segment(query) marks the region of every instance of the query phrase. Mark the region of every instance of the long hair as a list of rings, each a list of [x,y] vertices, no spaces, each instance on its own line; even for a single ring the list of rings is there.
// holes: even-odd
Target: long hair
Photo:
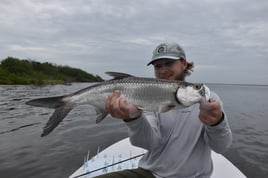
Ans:
[[[192,71],[193,73],[194,63],[193,62],[189,62],[185,60],[187,62],[187,66],[184,72],[186,76],[191,75]]]

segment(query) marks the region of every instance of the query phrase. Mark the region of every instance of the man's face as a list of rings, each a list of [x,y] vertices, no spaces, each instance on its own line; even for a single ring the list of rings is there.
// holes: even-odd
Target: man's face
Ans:
[[[184,70],[186,69],[187,65],[186,61],[184,60],[163,59],[162,59],[160,59],[155,61],[151,64],[154,66],[155,74],[156,78],[162,79],[173,80],[184,80],[185,76]]]

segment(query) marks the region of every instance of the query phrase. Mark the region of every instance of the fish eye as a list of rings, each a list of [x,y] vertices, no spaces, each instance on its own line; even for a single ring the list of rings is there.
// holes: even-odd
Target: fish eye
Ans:
[[[201,88],[201,84],[196,84],[192,86],[194,87],[193,88],[197,90],[200,90]]]

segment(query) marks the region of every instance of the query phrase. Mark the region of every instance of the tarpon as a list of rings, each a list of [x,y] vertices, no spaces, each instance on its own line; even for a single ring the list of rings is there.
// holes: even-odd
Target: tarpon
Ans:
[[[135,105],[141,110],[155,112],[166,112],[174,108],[181,108],[189,106],[202,101],[203,100],[209,100],[210,94],[209,88],[204,84],[195,84],[182,81],[149,78],[135,77],[128,74],[115,72],[105,72],[114,78],[111,80],[104,81],[93,85],[68,95],[34,99],[25,103],[34,106],[50,108],[56,109],[49,119],[43,130],[41,137],[45,136],[52,132],[70,111],[75,107],[81,105],[90,105],[94,107],[97,114],[96,123],[98,123],[105,118],[108,114],[105,108],[105,103],[108,97],[114,90],[121,90],[121,95],[126,101]]]

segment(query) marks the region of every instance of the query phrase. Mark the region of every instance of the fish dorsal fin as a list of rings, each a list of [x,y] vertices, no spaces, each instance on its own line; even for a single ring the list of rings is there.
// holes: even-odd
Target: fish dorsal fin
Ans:
[[[129,77],[134,77],[132,75],[124,73],[116,72],[105,72],[106,74],[111,76],[115,79],[121,79]]]

